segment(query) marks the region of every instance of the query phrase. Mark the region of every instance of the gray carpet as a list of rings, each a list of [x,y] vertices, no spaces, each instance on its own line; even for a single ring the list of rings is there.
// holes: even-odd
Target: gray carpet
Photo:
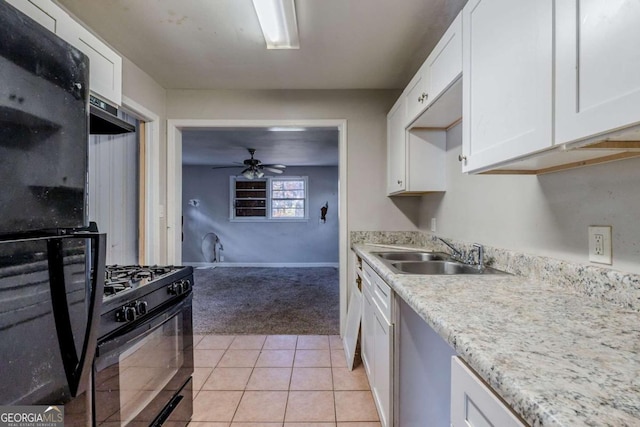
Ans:
[[[193,320],[195,333],[238,334],[339,334],[339,289],[338,268],[278,268],[218,267],[210,269],[194,269],[194,281]]]

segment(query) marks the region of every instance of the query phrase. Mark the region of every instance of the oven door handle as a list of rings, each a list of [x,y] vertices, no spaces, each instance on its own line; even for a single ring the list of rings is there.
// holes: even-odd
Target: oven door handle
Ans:
[[[48,239],[47,244],[48,250],[49,278],[53,312],[61,355],[66,376],[71,395],[75,397],[85,391],[91,371],[96,349],[105,277],[106,234],[90,232],[80,232],[69,235]],[[85,238],[91,241],[90,257],[92,262],[90,282],[89,303],[87,314],[87,323],[81,352],[79,357],[76,350],[68,304],[64,270],[63,240],[69,238]]]
[[[100,371],[116,362],[125,345],[133,345],[152,333],[171,319],[181,312],[192,303],[192,293],[188,293],[179,303],[172,305],[171,308],[156,315],[150,319],[137,325],[131,330],[98,344],[96,356],[96,369]]]

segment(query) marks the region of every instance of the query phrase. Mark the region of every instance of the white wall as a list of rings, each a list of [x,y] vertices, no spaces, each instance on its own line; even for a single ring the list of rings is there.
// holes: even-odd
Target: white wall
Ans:
[[[288,167],[286,174],[293,176],[308,176],[309,196],[309,220],[302,222],[229,222],[230,188],[230,170],[214,170],[207,166],[191,166],[183,165],[183,192],[184,240],[182,246],[183,262],[198,263],[206,261],[201,249],[202,241],[205,234],[212,232],[217,234],[224,248],[224,263],[338,263],[338,167]],[[330,203],[326,222],[319,224],[320,208],[326,202]],[[200,204],[196,207],[188,205],[189,199],[198,199]]]
[[[423,196],[420,211],[420,229],[429,230],[431,217],[437,218],[437,235],[578,262],[588,262],[588,248],[587,227],[591,225],[613,225],[613,268],[640,274],[640,159],[632,159],[538,176],[514,175],[462,175],[457,157],[461,150],[461,124],[447,131],[447,193]]]
[[[399,90],[317,90],[271,91],[221,90],[201,91],[193,90],[168,90],[167,95],[167,116],[171,119],[244,119],[273,120],[347,119],[348,217],[348,230],[417,230],[419,198],[408,198],[394,201],[386,197],[386,114],[399,95]]]
[[[166,136],[166,90],[148,75],[128,59],[123,56],[123,96],[131,100],[156,115],[158,119],[154,126],[158,127],[157,139],[152,149],[156,150],[159,158],[158,165],[149,165],[148,168],[158,168],[158,178],[147,185],[158,187],[157,200],[150,200],[154,203],[166,207],[167,178],[166,169],[167,160],[166,155],[167,151]],[[155,211],[156,218],[147,218],[148,227],[154,227],[148,231],[156,236],[152,241],[157,241],[160,247],[156,252],[150,248],[146,249],[148,259],[154,252],[158,253],[158,258],[150,262],[164,265],[167,261],[166,255],[167,239],[166,217],[160,215],[162,209],[156,206]]]
[[[107,234],[107,243],[106,260],[107,264],[134,264],[138,262],[138,140],[137,133],[128,133],[117,135],[90,135],[89,139],[88,160],[88,204],[89,220],[97,223],[99,231]],[[120,115],[126,122],[136,125],[136,119],[120,111]]]

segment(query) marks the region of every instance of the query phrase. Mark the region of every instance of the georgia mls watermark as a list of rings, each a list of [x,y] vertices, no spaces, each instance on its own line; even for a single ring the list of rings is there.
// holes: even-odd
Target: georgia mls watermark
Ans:
[[[64,427],[64,406],[30,405],[28,406],[0,406],[0,427]]]

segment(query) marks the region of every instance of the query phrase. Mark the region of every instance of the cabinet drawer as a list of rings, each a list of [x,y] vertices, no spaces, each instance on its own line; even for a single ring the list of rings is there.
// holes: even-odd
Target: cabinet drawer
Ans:
[[[366,281],[370,282],[366,285],[371,295],[374,303],[383,317],[389,323],[391,323],[391,302],[392,290],[373,270],[369,265],[365,263],[363,269]]]
[[[363,276],[363,285],[369,292],[372,296],[374,292],[374,287],[375,279],[377,276],[376,274],[368,264],[364,263],[362,268]]]

